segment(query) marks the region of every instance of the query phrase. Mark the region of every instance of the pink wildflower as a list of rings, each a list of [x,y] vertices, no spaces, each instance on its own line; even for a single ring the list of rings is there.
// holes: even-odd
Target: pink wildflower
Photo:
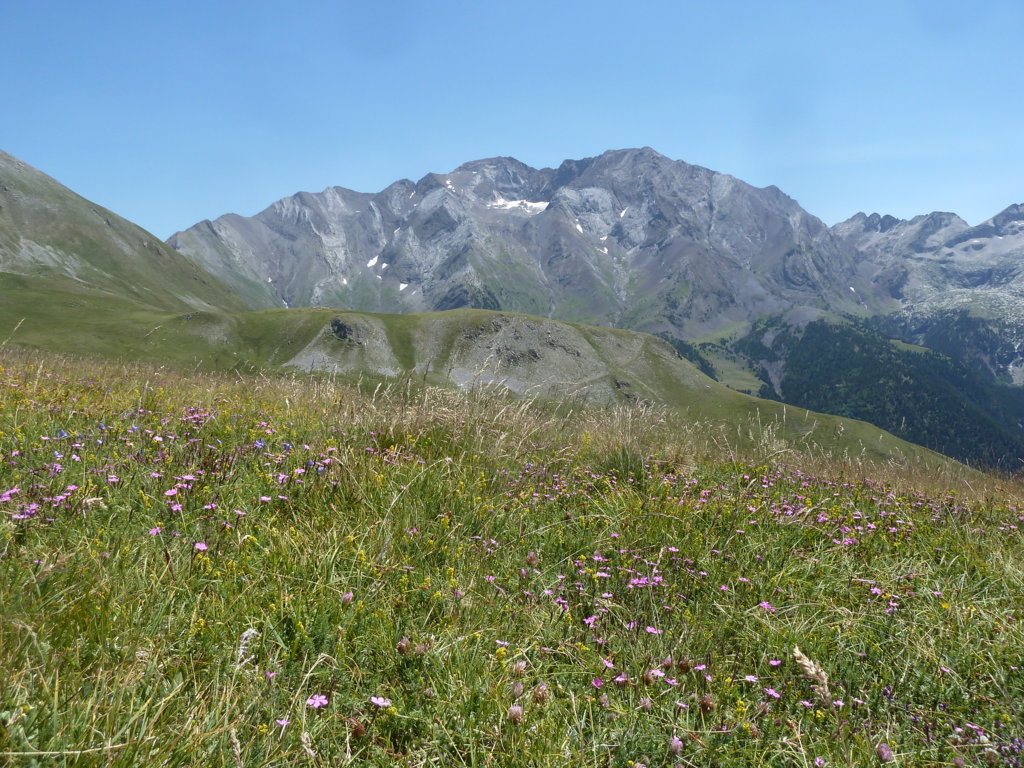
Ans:
[[[306,703],[310,708],[318,709],[327,706],[329,702],[328,698],[322,694],[315,694],[307,699]]]

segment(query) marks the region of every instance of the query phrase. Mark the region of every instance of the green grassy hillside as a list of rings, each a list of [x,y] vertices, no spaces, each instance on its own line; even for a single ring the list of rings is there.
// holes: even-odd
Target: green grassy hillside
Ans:
[[[81,197],[49,177],[0,150],[0,273],[46,278],[60,282],[70,293],[83,292],[103,297],[115,303],[131,302],[147,307],[179,311],[191,308],[217,308],[228,311],[245,308],[244,303],[223,283],[138,226]],[[9,284],[3,287],[3,301],[8,301]],[[45,311],[45,303],[38,311]]]
[[[13,765],[138,766],[531,766],[1016,765],[1024,739],[1023,488],[947,467],[875,465],[779,451],[774,440],[743,441],[665,409],[636,405],[557,412],[541,402],[445,388],[384,385],[371,392],[314,376],[189,375],[173,369],[33,355],[0,350],[0,710],[0,762]]]

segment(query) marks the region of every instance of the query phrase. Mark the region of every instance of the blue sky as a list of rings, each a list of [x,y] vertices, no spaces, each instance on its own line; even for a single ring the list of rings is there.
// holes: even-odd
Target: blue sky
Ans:
[[[2,0],[0,7],[5,67],[0,105],[0,147],[161,237],[227,211],[251,215],[285,195],[335,185],[375,192],[396,179],[447,171],[468,160],[507,154],[539,168],[617,148],[648,145],[671,157],[729,173],[758,186],[776,185],[830,225],[863,209],[903,216],[952,209],[974,224],[1024,199],[1024,2],[837,2],[750,1],[589,2],[506,0],[216,2]]]

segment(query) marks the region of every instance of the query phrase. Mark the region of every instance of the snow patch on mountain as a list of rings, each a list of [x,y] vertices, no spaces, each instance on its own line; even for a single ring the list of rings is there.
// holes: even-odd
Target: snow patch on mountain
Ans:
[[[495,201],[486,204],[488,208],[493,209],[521,212],[527,215],[536,215],[546,210],[549,204],[548,202],[537,202],[525,200],[507,200],[499,193],[495,193]]]

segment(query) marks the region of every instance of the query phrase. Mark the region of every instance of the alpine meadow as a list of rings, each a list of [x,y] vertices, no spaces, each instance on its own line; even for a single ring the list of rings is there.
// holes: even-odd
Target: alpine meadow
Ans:
[[[774,319],[743,321],[743,300],[721,292],[710,314],[694,280],[680,315],[645,304],[628,331],[579,323],[624,320],[566,295],[546,317],[525,314],[501,280],[483,293],[465,288],[498,263],[467,255],[455,287],[434,266],[412,277],[405,252],[352,257],[368,263],[348,275],[377,291],[356,306],[275,308],[246,287],[279,283],[233,277],[223,262],[188,258],[11,157],[4,156],[0,378],[0,669],[0,755],[12,765],[192,766],[461,765],[469,766],[1020,765],[1023,737],[1024,487],[1015,475],[972,467],[853,419],[743,394],[745,381],[813,394],[820,364],[854,382],[857,359],[842,350],[849,342],[900,375],[884,386],[938,393],[916,403],[929,434],[946,434],[928,407],[955,414],[965,379],[1004,395],[978,407],[997,414],[1013,408],[1015,359],[943,355],[882,336],[877,322],[787,281],[793,264],[757,278],[797,302]],[[1020,454],[1019,428],[1004,419],[1000,431],[951,425],[964,438],[946,453],[990,457],[995,467]],[[530,202],[482,207],[489,227],[529,227],[544,215],[576,216]],[[441,307],[387,306],[386,276],[460,306],[409,314],[365,313]],[[454,231],[486,245],[463,209],[460,224],[443,231],[429,215],[421,227],[450,242]],[[450,184],[429,182],[443,212],[475,205]],[[670,323],[687,317],[731,317],[731,334],[702,320]],[[622,261],[607,279],[641,289]],[[664,163],[647,151],[612,157]],[[339,234],[333,254],[351,253]],[[641,222],[626,237],[647,238]]]
[[[710,1],[417,1],[0,2],[5,62],[0,139],[0,768],[1024,768],[1024,99],[1024,3],[1007,0]]]

